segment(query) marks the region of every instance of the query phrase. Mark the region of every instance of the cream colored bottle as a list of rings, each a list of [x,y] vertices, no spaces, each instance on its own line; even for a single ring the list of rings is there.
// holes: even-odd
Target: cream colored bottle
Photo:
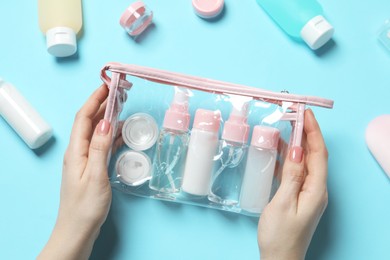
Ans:
[[[82,27],[82,5],[81,0],[38,0],[38,7],[39,25],[42,32],[46,35],[47,49],[49,53],[57,57],[65,57],[73,55],[77,50],[77,45],[76,36],[80,31]]]

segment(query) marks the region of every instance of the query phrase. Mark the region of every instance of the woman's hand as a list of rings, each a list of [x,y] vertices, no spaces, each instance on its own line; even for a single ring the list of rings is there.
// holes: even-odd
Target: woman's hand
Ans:
[[[258,241],[261,255],[261,259],[287,259],[291,260],[300,259],[304,259],[307,250],[313,235],[321,217],[327,205],[328,200],[327,185],[327,167],[328,153],[318,124],[313,113],[310,109],[305,111],[304,133],[303,148],[297,147],[292,147],[283,167],[282,182],[277,192],[271,202],[267,205],[262,214],[259,221],[258,232]]]
[[[107,172],[107,159],[112,139],[112,131],[109,122],[102,119],[105,111],[105,101],[108,94],[108,88],[104,85],[94,92],[77,114],[75,120],[73,127],[69,145],[64,156],[60,205],[57,221],[52,234],[47,244],[37,259],[88,259],[92,250],[93,244],[99,233],[101,226],[105,222],[110,206],[112,195]]]

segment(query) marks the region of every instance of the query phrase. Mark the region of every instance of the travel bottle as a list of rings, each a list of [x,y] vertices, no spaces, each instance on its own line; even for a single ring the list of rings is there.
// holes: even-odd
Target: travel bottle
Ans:
[[[46,143],[52,136],[52,128],[39,114],[21,94],[14,86],[4,81],[0,77],[0,114],[32,150],[40,147]]]
[[[265,126],[255,126],[253,131],[251,143],[249,148],[245,170],[241,189],[240,200],[240,207],[249,214],[259,214],[267,204],[270,197],[273,178],[277,156],[277,150],[280,132],[277,128]]]
[[[245,162],[244,158],[247,152],[247,144],[250,128],[247,122],[247,111],[248,103],[245,103],[242,108],[239,109],[233,108],[228,120],[225,122],[221,140],[219,146],[219,152],[214,164],[214,168],[208,198],[211,201],[224,205],[230,206],[238,204],[240,191],[242,182],[242,177],[244,172]]]
[[[73,55],[77,50],[77,45],[76,36],[82,28],[82,5],[81,0],[38,0],[38,7],[39,25],[42,33],[46,35],[47,50],[51,54],[57,57],[65,57]]]
[[[171,193],[179,192],[181,186],[185,160],[189,138],[189,128],[190,116],[188,110],[188,93],[176,88],[176,93],[169,109],[166,111],[163,123],[163,127],[158,138],[156,150],[153,162],[153,168],[152,177],[149,183],[149,187],[152,189],[160,192]]]
[[[331,24],[323,17],[323,9],[316,0],[257,0],[258,3],[273,20],[289,35],[296,40],[302,39],[311,49],[315,50],[321,47],[333,37],[334,30]]]
[[[221,116],[219,111],[209,111],[211,110],[198,109],[196,112],[190,138],[182,184],[182,191],[192,195],[201,196],[207,196],[209,191],[214,157],[216,154],[219,140],[218,139],[218,132],[219,132]]]

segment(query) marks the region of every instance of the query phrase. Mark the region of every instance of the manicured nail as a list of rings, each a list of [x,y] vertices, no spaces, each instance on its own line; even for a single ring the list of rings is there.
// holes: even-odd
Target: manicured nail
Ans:
[[[104,136],[108,134],[110,129],[110,124],[107,120],[101,119],[97,127],[97,133],[100,135]]]
[[[295,146],[291,148],[289,156],[291,161],[295,162],[296,163],[301,163],[303,155],[303,148],[298,146]]]

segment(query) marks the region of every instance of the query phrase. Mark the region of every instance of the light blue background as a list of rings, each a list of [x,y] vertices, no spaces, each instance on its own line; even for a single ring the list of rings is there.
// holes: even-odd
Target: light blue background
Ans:
[[[36,0],[2,1],[0,5],[0,76],[15,85],[53,127],[55,138],[46,148],[35,152],[29,149],[4,121],[0,118],[0,259],[32,259],[38,254],[48,239],[57,215],[63,153],[67,146],[74,115],[94,89],[100,85],[99,70],[106,62],[115,61],[142,65],[254,86],[276,91],[286,89],[293,93],[320,96],[335,100],[334,110],[314,108],[323,131],[329,151],[329,205],[321,221],[308,251],[307,259],[390,259],[390,181],[372,157],[365,144],[364,135],[367,124],[378,115],[390,113],[390,56],[378,43],[376,38],[377,30],[390,15],[390,0],[359,1],[355,0],[332,1],[324,0],[320,1],[326,12],[326,16],[336,29],[333,43],[316,54],[304,45],[294,42],[285,35],[253,1],[226,0],[223,16],[217,21],[209,22],[198,18],[193,12],[190,0],[145,1],[155,13],[155,25],[137,42],[127,36],[118,23],[121,14],[131,1],[119,0],[114,1],[84,0],[84,33],[79,41],[79,51],[77,57],[56,60],[46,52],[45,41],[38,27]],[[259,259],[256,235],[257,222],[250,218],[192,206],[178,205],[124,195],[114,191],[111,211],[93,252],[92,259]]]

